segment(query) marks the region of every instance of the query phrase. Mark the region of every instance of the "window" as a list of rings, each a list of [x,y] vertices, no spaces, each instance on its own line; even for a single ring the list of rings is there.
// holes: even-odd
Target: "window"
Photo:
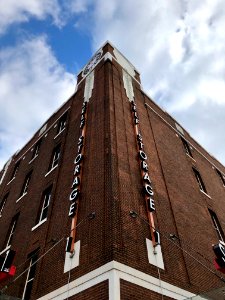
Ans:
[[[21,191],[20,196],[21,197],[25,194],[27,193],[29,184],[30,183],[32,171],[30,172],[29,172],[25,178]]]
[[[222,182],[225,187],[225,178],[221,172],[217,169],[216,170],[216,171]]]
[[[194,168],[193,169],[194,173],[199,186],[200,190],[207,194],[207,191],[203,181],[199,172]]]
[[[23,293],[22,300],[29,300],[31,295],[33,283],[34,281],[35,273],[37,264],[38,256],[38,251],[40,250],[36,250],[27,257],[30,258],[29,267],[27,274],[27,275],[26,279]]]
[[[46,219],[47,217],[49,205],[50,204],[51,194],[52,186],[48,188],[44,191],[42,198],[41,204],[38,217],[37,222],[38,223],[39,223]]]
[[[5,248],[6,248],[11,245],[12,239],[14,234],[18,219],[19,215],[18,213],[12,220],[8,231],[5,244]]]
[[[3,210],[7,200],[9,193],[7,193],[4,197],[0,204],[0,217],[1,217]]]
[[[215,229],[219,238],[219,240],[220,240],[224,242],[225,240],[223,231],[218,219],[216,214],[212,210],[208,209],[211,216],[212,221]]]
[[[33,154],[32,155],[32,159],[34,159],[37,155],[38,157],[38,155],[40,148],[41,144],[41,140],[39,140],[34,147]]]
[[[53,151],[49,167],[49,171],[56,167],[58,165],[60,154],[60,145],[58,145]]]
[[[189,144],[185,139],[181,137],[181,140],[183,144],[186,154],[190,156],[191,157],[193,157],[192,154]]]
[[[58,134],[62,131],[64,131],[62,130],[66,127],[67,117],[67,111],[59,120],[58,126],[57,129],[57,134]]]
[[[19,165],[20,165],[20,161],[18,161],[15,165],[13,172],[11,176],[10,181],[14,178],[15,178],[17,173],[18,173]]]

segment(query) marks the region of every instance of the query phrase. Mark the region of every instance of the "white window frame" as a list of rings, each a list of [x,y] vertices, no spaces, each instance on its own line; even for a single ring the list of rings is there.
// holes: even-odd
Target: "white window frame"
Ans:
[[[0,210],[0,218],[2,215],[2,213],[8,198],[8,194],[6,194],[3,199],[0,205],[1,205]]]
[[[61,151],[60,146],[56,146],[58,147],[55,147],[53,151],[54,151],[52,155],[51,164],[49,170],[48,174],[52,169],[53,169],[57,167],[58,165],[59,160]]]
[[[67,117],[67,111],[66,113],[62,115],[63,116],[59,119],[59,123],[57,131],[57,135],[62,132],[65,128],[67,123],[67,119],[68,115]]]
[[[214,212],[211,210],[209,210],[212,221],[215,229],[220,239],[220,240],[224,242],[224,236],[223,232],[221,232],[222,229],[218,219],[215,213],[216,212]]]
[[[41,145],[39,141],[35,146],[34,151],[33,158],[37,156],[38,156],[38,155],[40,148]]]
[[[40,150],[41,144],[41,140],[42,139],[38,140],[34,146],[32,158],[29,163],[31,163],[38,155]]]
[[[212,217],[214,225],[215,228],[218,233],[218,234],[220,238],[220,240],[224,242],[224,240],[223,235],[222,235],[218,224],[217,221],[213,215]]]
[[[18,172],[20,164],[20,161],[18,161],[15,165],[13,171],[13,173],[12,174],[9,182],[11,182],[16,176],[16,175]]]
[[[6,248],[11,245],[12,238],[15,231],[16,224],[17,222],[17,218],[15,218],[11,226],[10,233],[8,237],[7,244],[6,242],[6,247],[4,248]]]
[[[31,178],[31,173],[28,173],[26,177],[25,176],[25,180],[23,184],[23,189],[21,191],[20,197],[19,199],[26,194],[27,194],[28,188]]]
[[[200,192],[201,190],[204,194],[208,195],[205,185],[201,176],[198,170],[194,168],[193,167],[194,174],[199,186]]]
[[[39,218],[38,225],[40,222],[44,222],[45,219],[47,219],[47,214],[45,218],[43,218],[44,209],[45,210],[46,208],[48,212],[48,208],[50,204],[51,196],[51,188],[50,188],[46,190],[44,194],[44,197],[41,210]]]
[[[218,175],[219,176],[221,181],[222,181],[223,186],[225,186],[225,179],[222,173],[217,169],[216,170],[216,171]]]
[[[27,176],[26,182],[24,186],[22,195],[25,195],[23,194],[27,193],[28,188],[30,180],[30,175],[28,178]]]
[[[188,142],[187,143],[187,139],[186,141],[183,137],[180,137],[183,144],[183,146],[185,150],[186,154],[192,158],[193,158],[193,156],[191,150],[191,149]]]
[[[24,300],[24,299],[26,292],[28,283],[34,280],[35,276],[34,276],[31,278],[29,278],[30,272],[32,266],[37,263],[37,259],[35,262],[33,262],[33,258],[31,257],[28,271],[26,279],[24,288],[22,298],[22,300]]]

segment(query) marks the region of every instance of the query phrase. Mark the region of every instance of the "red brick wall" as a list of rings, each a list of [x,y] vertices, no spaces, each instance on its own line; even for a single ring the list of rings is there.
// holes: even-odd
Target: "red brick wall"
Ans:
[[[155,300],[162,300],[162,295],[155,292],[151,291],[147,289],[134,284],[126,281],[125,280],[121,280],[121,300],[131,300],[129,299],[136,300],[141,300],[139,299],[146,300],[150,300],[148,299]],[[170,300],[175,299],[165,296],[163,296],[163,300]]]
[[[74,296],[69,298],[69,300],[106,300],[110,299],[109,298],[108,292],[109,294],[108,287],[108,281],[104,281],[82,292],[77,294]]]

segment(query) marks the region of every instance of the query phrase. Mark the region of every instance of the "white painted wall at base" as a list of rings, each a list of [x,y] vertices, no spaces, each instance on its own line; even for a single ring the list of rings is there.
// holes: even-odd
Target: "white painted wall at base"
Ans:
[[[122,279],[126,281],[168,297],[179,300],[182,300],[196,296],[196,295],[159,279],[122,264],[115,261],[112,261],[82,276],[54,291],[36,300],[62,300],[77,294],[106,280],[108,280],[109,288],[109,300],[120,300],[120,280]]]

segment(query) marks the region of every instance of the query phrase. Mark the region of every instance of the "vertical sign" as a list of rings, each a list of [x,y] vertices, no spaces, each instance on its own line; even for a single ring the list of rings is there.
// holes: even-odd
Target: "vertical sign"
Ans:
[[[147,156],[144,150],[144,145],[142,136],[140,131],[139,124],[139,119],[137,111],[137,107],[135,101],[133,100],[129,103],[131,103],[131,109],[133,120],[134,130],[136,138],[137,147],[138,153],[138,157],[140,166],[141,174],[145,196],[145,200],[148,217],[150,226],[151,237],[152,241],[154,247],[160,244],[160,239],[159,232],[155,230],[154,217],[155,208],[155,204],[153,196],[154,196],[154,192],[152,187],[152,183],[151,179],[149,175],[149,171],[147,161]]]
[[[86,131],[87,109],[87,107],[88,103],[84,101],[83,104],[81,113],[80,128],[80,134],[77,145],[77,152],[74,161],[74,166],[75,164],[73,175],[73,181],[71,186],[71,190],[72,190],[69,197],[70,205],[69,212],[68,216],[72,218],[71,230],[70,237],[67,238],[66,252],[71,252],[71,254],[74,250],[76,231],[77,216],[80,196],[81,186],[82,173],[82,169],[84,154],[84,146]]]

